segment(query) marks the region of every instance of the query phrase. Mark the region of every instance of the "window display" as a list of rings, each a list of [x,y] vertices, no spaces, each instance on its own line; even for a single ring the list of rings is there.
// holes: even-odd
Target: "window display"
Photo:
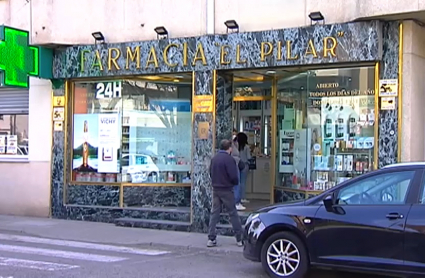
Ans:
[[[376,166],[374,162],[375,134],[374,130],[375,120],[375,87],[374,68],[359,68],[310,71],[291,78],[289,82],[283,80],[278,86],[278,140],[279,152],[277,161],[278,165],[277,185],[300,189],[319,191],[326,190],[348,179],[373,170]]]
[[[28,114],[16,115],[0,115],[0,156],[5,155],[5,156],[16,155],[22,156],[24,155],[28,155]]]
[[[28,155],[28,115],[0,115],[0,156],[3,155],[9,156],[12,155]]]
[[[72,180],[82,182],[117,182],[119,178],[120,167],[119,156],[121,144],[120,140],[121,118],[122,109],[120,103],[120,95],[109,94],[108,91],[117,88],[122,91],[122,81],[112,81],[110,82],[99,82],[79,83],[75,84],[74,97],[73,136],[73,146],[72,165],[73,171]],[[102,88],[106,86],[107,90]],[[99,94],[100,91],[105,94]]]
[[[75,86],[73,140],[74,138],[73,165],[73,180],[88,182],[118,182],[139,184],[152,183],[191,183],[191,118],[191,81],[176,83],[158,83],[147,81],[126,80],[123,81],[82,83]],[[96,92],[103,88],[102,95]]]

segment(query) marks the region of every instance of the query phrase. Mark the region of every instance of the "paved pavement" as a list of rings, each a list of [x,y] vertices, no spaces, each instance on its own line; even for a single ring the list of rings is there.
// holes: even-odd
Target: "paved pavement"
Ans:
[[[203,276],[214,278],[221,278],[225,276],[235,278],[241,277],[248,278],[266,278],[259,264],[247,261],[242,256],[241,249],[236,246],[233,238],[225,237],[219,237],[219,247],[214,249],[206,249],[205,244],[206,235],[202,234],[115,227],[111,224],[4,216],[0,216],[0,278],[9,278],[82,277],[91,278],[124,277],[187,278]],[[309,278],[331,278],[335,277],[356,278],[372,278],[373,276],[343,274],[330,272],[319,272],[315,271]]]

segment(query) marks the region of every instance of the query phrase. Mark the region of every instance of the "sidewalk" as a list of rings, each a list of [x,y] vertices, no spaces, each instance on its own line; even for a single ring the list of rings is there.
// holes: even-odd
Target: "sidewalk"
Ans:
[[[19,234],[46,238],[108,244],[121,245],[168,245],[176,247],[195,248],[206,249],[207,234],[179,232],[149,229],[117,227],[113,224],[102,223],[81,221],[63,220],[44,218],[21,217],[0,215],[0,233]],[[235,238],[231,237],[218,236],[219,246],[213,250],[228,252],[236,251],[241,253],[241,248],[236,246]]]

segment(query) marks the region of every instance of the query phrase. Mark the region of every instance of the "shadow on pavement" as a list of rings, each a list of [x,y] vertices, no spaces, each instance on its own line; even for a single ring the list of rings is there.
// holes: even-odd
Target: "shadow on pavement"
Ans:
[[[333,271],[315,270],[310,272],[308,276],[304,278],[382,278],[387,276],[372,275],[356,273],[339,272]]]

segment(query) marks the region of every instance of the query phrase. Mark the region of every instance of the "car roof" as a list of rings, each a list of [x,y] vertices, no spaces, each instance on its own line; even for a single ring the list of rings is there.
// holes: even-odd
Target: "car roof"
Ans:
[[[414,167],[425,168],[425,162],[406,162],[402,163],[398,163],[392,164],[382,167],[382,169],[385,169],[399,167]]]

